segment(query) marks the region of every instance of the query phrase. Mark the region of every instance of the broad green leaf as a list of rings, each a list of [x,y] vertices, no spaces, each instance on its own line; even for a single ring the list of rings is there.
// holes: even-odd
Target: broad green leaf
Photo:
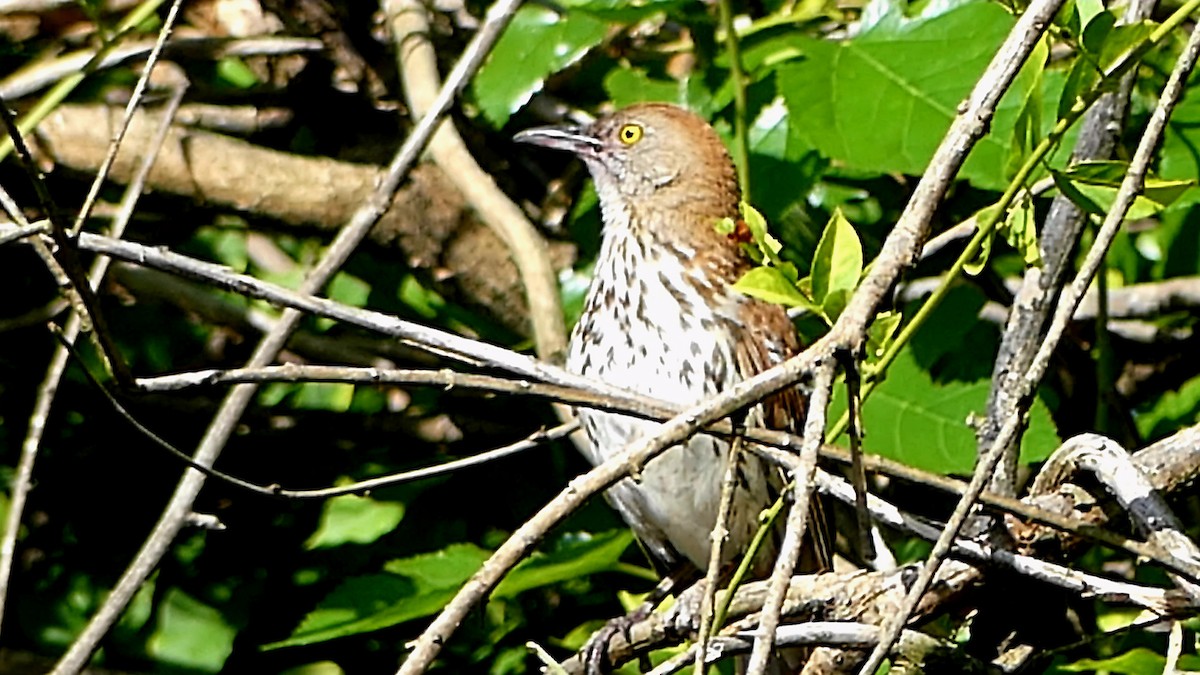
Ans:
[[[289,638],[262,647],[268,649],[309,644],[377,630],[436,613],[450,600],[466,580],[479,569],[489,556],[489,552],[469,544],[453,544],[440,551],[393,561],[384,566],[388,573],[374,574],[349,578],[323,599],[315,610],[309,613]]]
[[[1200,417],[1200,377],[1194,377],[1182,384],[1177,390],[1164,393],[1146,409],[1137,413],[1135,418],[1138,429],[1142,436],[1148,440],[1161,438],[1181,428],[1195,424]]]
[[[371,498],[352,495],[341,495],[325,502],[317,529],[304,544],[309,549],[336,547],[347,543],[364,544],[373,542],[383,535],[393,530],[401,521],[405,512],[405,505],[399,502],[379,501]]]
[[[824,305],[827,296],[840,291],[851,291],[856,287],[863,269],[863,252],[858,236],[852,225],[845,219],[840,210],[835,210],[827,224],[818,245],[812,264],[811,276],[814,302]]]
[[[1156,28],[1156,24],[1146,19],[1137,23],[1117,25],[1102,43],[1099,53],[1099,64],[1106,72],[1123,59],[1149,37]]]
[[[488,560],[489,552],[470,544],[454,544],[441,551],[391,561],[385,565],[386,573],[350,578],[322,600],[318,608],[309,614],[288,639],[263,646],[268,649],[308,644],[377,630],[439,612],[459,589]],[[554,552],[533,555],[515,568],[493,593],[493,597],[507,598],[537,587],[617,569],[620,556],[632,542],[632,535],[625,530],[594,535],[578,535],[561,544]]]
[[[805,57],[778,67],[779,88],[806,141],[829,158],[853,170],[920,175],[972,87],[1013,25],[1013,17],[997,3],[967,2],[911,19],[891,10],[852,39],[836,41],[797,36],[794,41]],[[1033,82],[1028,77],[1018,81],[1002,101],[990,133],[973,151],[961,175],[981,187],[996,188],[1003,186],[1012,127]]]
[[[1008,243],[1022,255],[1023,262],[1028,266],[1037,266],[1041,264],[1041,260],[1036,227],[1036,218],[1032,201],[1028,199],[1022,199],[1009,211],[1002,227],[1002,231]]]
[[[798,290],[795,284],[786,277],[779,269],[772,267],[754,267],[733,285],[734,289],[753,297],[772,303],[793,307],[806,307],[814,311],[819,308]]]
[[[353,401],[354,385],[349,383],[323,382],[305,382],[300,384],[292,400],[292,406],[297,409],[316,410],[325,410],[335,412],[346,412]]]
[[[973,469],[977,449],[974,431],[969,419],[984,413],[991,380],[983,378],[970,382],[952,381],[935,384],[927,371],[917,364],[910,348],[904,348],[889,369],[886,378],[864,403],[862,415],[866,434],[865,449],[919,468],[946,474],[969,475]],[[1022,440],[1021,461],[1026,463],[1043,459],[1060,444],[1049,413],[1042,401],[1036,400],[1032,410],[1029,427]],[[844,410],[844,394],[840,404]]]
[[[199,601],[177,588],[169,589],[160,604],[156,629],[147,642],[147,652],[159,662],[192,672],[213,673],[220,672],[226,659],[232,651],[236,630],[226,622],[220,611]]]
[[[603,86],[614,106],[621,108],[635,103],[648,101],[673,103],[681,105],[685,104],[687,97],[686,84],[678,81],[653,79],[642,69],[621,67],[613,70],[604,77]]]
[[[1196,86],[1200,79],[1200,74],[1193,74],[1189,81],[1189,88],[1185,91],[1183,99],[1176,105],[1167,123],[1157,172],[1161,178],[1188,180],[1200,176],[1200,95],[1200,87]],[[1194,195],[1190,198],[1194,201],[1199,198]]]
[[[615,569],[620,557],[633,541],[633,535],[624,529],[587,536],[577,536],[551,553],[536,553],[517,566],[499,585],[493,593],[493,597],[502,598],[512,597],[527,590]]]
[[[546,6],[528,4],[520,8],[475,78],[472,85],[475,98],[485,118],[496,127],[500,127],[543,86],[546,77],[578,60],[603,39],[607,30],[607,23],[582,11],[569,11],[562,15]]]
[[[406,274],[401,280],[397,290],[398,298],[411,309],[421,316],[427,319],[435,319],[446,303],[440,295],[424,286],[414,275]]]

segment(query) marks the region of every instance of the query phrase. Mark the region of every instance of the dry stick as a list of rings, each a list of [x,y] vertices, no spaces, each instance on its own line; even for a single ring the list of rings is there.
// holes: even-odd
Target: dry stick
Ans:
[[[301,290],[308,295],[322,288],[345,261],[388,206],[403,177],[415,162],[441,117],[478,67],[515,12],[520,0],[499,0],[489,10],[484,24],[470,42],[451,72],[434,106],[418,123],[396,154],[379,184],[337,236],[322,259],[303,282]],[[102,606],[56,666],[55,675],[73,674],[81,670],[100,641],[168,550],[177,533],[187,524],[192,505],[204,481],[203,473],[188,470],[183,476],[156,526]],[[250,403],[256,390],[255,385],[237,385],[226,397],[196,450],[193,461],[211,467],[233,432],[242,413]],[[274,359],[298,324],[302,315],[298,310],[284,310],[279,321],[259,344],[249,362],[249,366],[264,366]]]
[[[49,233],[49,221],[45,220],[41,220],[34,223],[15,227],[10,230],[4,232],[0,237],[0,246],[21,239],[37,235],[45,234]],[[18,211],[20,209],[12,202],[11,208]],[[11,197],[8,197],[8,201],[4,201],[7,208],[11,201]]]
[[[879,569],[873,536],[873,525],[867,506],[867,497],[868,491],[866,473],[863,465],[861,443],[861,382],[855,360],[847,358],[844,365],[845,382],[847,395],[848,429],[851,457],[851,475],[856,494],[855,508],[858,533],[858,554],[873,569]]]
[[[556,274],[550,260],[545,240],[521,210],[496,184],[492,177],[479,166],[461,138],[451,119],[445,119],[429,143],[429,153],[483,221],[505,243],[521,277],[529,307],[529,316],[537,352],[544,361],[557,362],[566,352],[567,340]],[[425,6],[417,0],[382,0],[382,9],[389,19],[407,102],[417,116],[431,106],[437,92],[439,78],[436,53],[428,37],[429,28]]]
[[[78,237],[81,249],[210,283],[220,288],[240,293],[303,312],[341,321],[395,338],[407,346],[471,365],[503,369],[516,375],[550,383],[587,388],[625,396],[621,389],[596,382],[514,351],[378,312],[348,306],[335,301],[288,289],[241,274],[233,273],[223,266],[199,260],[160,248],[141,245],[84,232]]]
[[[1047,369],[1052,355],[1079,302],[1086,292],[1130,206],[1142,187],[1147,169],[1171,111],[1182,94],[1187,77],[1193,68],[1200,50],[1200,31],[1193,31],[1166,85],[1144,133],[1114,201],[1079,272],[1061,297],[1050,326],[1030,366],[1019,383],[1018,400],[1025,400],[1032,395]],[[947,554],[951,541],[956,537],[978,495],[988,481],[992,471],[1023,423],[1023,415],[1014,415],[1006,421],[988,449],[981,457],[967,494],[963,496],[898,612],[887,626],[881,640],[860,671],[864,675],[871,675],[881,663],[911,613],[930,584],[938,566]]]
[[[1046,583],[1081,593],[1086,597],[1108,596],[1124,598],[1142,608],[1162,614],[1167,613],[1172,607],[1169,593],[1163,589],[1137,585],[1118,580],[1112,580],[1033,557],[1014,553],[1004,549],[970,540],[956,539],[951,549],[957,557],[1007,568],[1019,574]],[[924,519],[913,517],[883,499],[870,494],[868,502],[872,515],[880,522],[898,530],[932,541],[938,540],[942,530]],[[821,491],[847,504],[854,503],[853,489],[845,479],[819,470],[815,482]]]
[[[763,607],[760,628],[755,640],[747,670],[748,675],[762,675],[771,659],[776,629],[779,623],[788,585],[797,563],[804,538],[807,517],[811,509],[813,477],[815,473],[819,449],[824,438],[825,413],[829,400],[836,363],[833,359],[815,361],[816,372],[813,392],[808,401],[809,412],[804,423],[799,465],[790,473],[793,486],[793,502],[788,513],[786,528],[778,557],[770,579],[769,591]]]
[[[55,395],[69,359],[69,352],[61,345],[53,354],[35,403],[14,478],[3,538],[0,542],[0,618],[5,611],[16,543],[25,504],[32,485],[33,468]],[[110,228],[110,235],[117,238],[122,236],[144,187],[145,180],[154,162],[175,112],[182,100],[186,87],[180,86],[172,94],[156,136],[146,150],[136,175],[125,191],[119,212]],[[91,288],[98,289],[112,261],[106,257],[98,257],[92,265],[88,279]],[[84,324],[79,313],[72,313],[63,331],[63,338],[73,343]]]
[[[1064,195],[1059,193],[1053,200],[1039,235],[1039,245],[1043,262],[1042,267],[1028,270],[1016,295],[1002,335],[994,365],[985,418],[979,432],[979,449],[988,447],[1003,421],[1019,413],[1019,399],[1014,395],[1017,376],[1026,371],[1041,340],[1041,333],[1072,259],[1071,255],[1085,222],[1085,213]],[[1087,113],[1072,156],[1073,161],[1106,158],[1111,156],[1122,126],[1136,74],[1133,68],[1119,80],[1116,90],[1100,97]],[[990,483],[991,492],[1008,495],[1015,494],[1018,444],[1014,442],[1007,450]],[[1135,23],[1149,17],[1157,0],[1134,0],[1126,8],[1122,23]]]
[[[157,41],[145,41],[112,47],[96,61],[98,50],[90,49],[39,62],[0,80],[0,97],[14,99],[26,96],[81,71],[95,72],[143,57],[153,49]],[[323,45],[319,39],[276,36],[262,36],[250,38],[178,38],[166,46],[165,53],[172,55],[218,58],[239,56],[278,55],[319,51]]]
[[[1148,541],[1168,554],[1190,565],[1194,572],[1200,569],[1200,548],[1187,536],[1180,521],[1143,473],[1137,468],[1130,453],[1111,439],[1095,434],[1082,434],[1067,441],[1047,460],[1039,479],[1040,484],[1046,480],[1064,479],[1081,470],[1093,473],[1125,509],[1136,528]],[[1200,602],[1200,584],[1176,574],[1170,574],[1176,585],[1196,602]]]
[[[90,214],[101,187],[108,175],[109,170],[121,146],[123,139],[135,112],[139,107],[150,77],[178,15],[182,0],[174,0],[171,5],[141,74],[136,83],[126,107],[124,115],[116,131],[111,139],[108,151],[101,164],[70,231],[72,237],[79,233]]]

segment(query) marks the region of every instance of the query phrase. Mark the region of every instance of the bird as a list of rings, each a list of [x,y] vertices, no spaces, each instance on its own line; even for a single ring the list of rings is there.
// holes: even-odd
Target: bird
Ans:
[[[738,217],[741,194],[735,166],[719,136],[706,121],[686,109],[666,103],[638,103],[597,118],[586,125],[537,127],[518,132],[513,141],[566,151],[582,159],[593,179],[602,215],[601,242],[581,315],[569,339],[566,367],[569,371],[685,407],[716,395],[800,352],[798,336],[783,307],[742,294],[733,286],[751,266],[738,236],[717,231],[719,220]],[[624,478],[606,492],[607,498],[662,569],[672,570],[683,564],[706,569],[730,442],[701,433],[647,463],[636,478]],[[779,470],[750,452],[742,452],[722,563],[744,553],[758,528],[760,513],[776,499],[784,480]],[[582,409],[577,411],[587,440],[580,449],[594,466],[621,452],[630,442],[654,433],[659,423],[610,412]],[[795,431],[803,421],[804,396],[792,387],[778,393],[746,413],[745,425]],[[754,568],[769,572],[777,543],[770,540]],[[824,553],[811,554],[807,572],[823,564]]]

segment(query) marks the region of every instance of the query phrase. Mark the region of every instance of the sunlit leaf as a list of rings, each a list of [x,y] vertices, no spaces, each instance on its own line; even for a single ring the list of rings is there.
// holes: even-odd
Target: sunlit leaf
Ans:
[[[341,495],[325,501],[317,529],[304,544],[307,549],[336,547],[348,543],[363,544],[370,543],[394,529],[401,521],[405,512],[404,504],[397,502],[380,501],[367,497],[352,495]]]
[[[544,84],[545,78],[579,59],[604,38],[607,30],[607,23],[583,11],[571,11],[561,14],[545,5],[527,4],[520,8],[475,78],[472,85],[475,98],[485,118],[497,127],[503,126],[510,115],[527,102]]]
[[[837,292],[853,290],[857,285],[863,269],[863,256],[862,247],[854,227],[844,217],[838,209],[828,221],[818,245],[812,264],[811,278],[814,301],[824,306],[827,296]],[[837,313],[829,315],[833,319]],[[844,305],[844,301],[837,301]]]
[[[771,303],[780,304],[791,307],[807,307],[816,311],[816,306],[797,289],[796,285],[783,274],[779,269],[772,267],[755,267],[749,271],[734,284],[733,288],[745,294]]]
[[[159,604],[157,625],[153,634],[147,642],[147,651],[157,660],[192,672],[213,673],[220,672],[226,659],[232,651],[236,630],[227,623],[219,610],[203,603],[178,589],[171,588]]]

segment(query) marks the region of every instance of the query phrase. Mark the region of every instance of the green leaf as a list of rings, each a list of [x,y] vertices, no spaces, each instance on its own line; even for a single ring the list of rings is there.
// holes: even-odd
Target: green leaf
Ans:
[[[343,495],[325,501],[317,529],[304,544],[307,549],[338,547],[346,543],[367,544],[392,531],[401,521],[406,510],[402,502],[378,501],[371,498],[352,495]]]
[[[292,400],[292,406],[297,409],[314,410],[324,410],[334,412],[344,412],[348,410],[353,400],[354,385],[349,383],[323,382],[305,382],[300,384]]]
[[[593,535],[575,535],[552,553],[536,553],[519,564],[499,585],[492,595],[497,598],[509,598],[531,589],[616,569],[621,556],[633,541],[633,536],[628,530],[617,530]]]
[[[489,556],[488,552],[469,544],[454,544],[438,552],[392,561],[386,565],[387,574],[374,574],[349,578],[323,599],[315,610],[307,615],[289,638],[262,647],[268,649],[310,644],[381,629],[438,612],[454,595],[466,580],[479,569]]]
[[[1194,424],[1200,417],[1200,376],[1188,380],[1174,391],[1168,391],[1152,403],[1147,409],[1138,412],[1135,418],[1138,430],[1144,439],[1151,440],[1161,438],[1181,428]]]
[[[1022,255],[1023,262],[1028,266],[1037,266],[1041,264],[1041,259],[1037,236],[1036,223],[1036,217],[1031,199],[1022,199],[1009,211],[1001,230],[1005,236],[1008,243]]]
[[[1006,175],[1011,177],[1015,175],[1042,138],[1043,75],[1049,51],[1047,44],[1047,36],[1043,35],[1024,65],[1019,77],[1027,78],[1031,84],[1024,90],[1025,94],[1013,130],[1012,148],[1008,156]]]
[[[546,77],[577,61],[605,38],[607,23],[582,11],[570,11],[562,15],[543,5],[526,4],[519,9],[476,77],[472,85],[475,98],[485,118],[496,127],[504,126],[511,114],[525,104],[544,84]]]
[[[748,132],[748,142],[751,159],[749,166],[755,204],[767,218],[776,223],[783,223],[789,212],[805,208],[805,200],[826,165],[819,154],[802,136],[803,118],[795,121],[781,100],[777,100],[759,110]],[[794,241],[789,241],[790,247],[795,245]]]
[[[194,672],[216,673],[221,670],[226,659],[232,651],[236,630],[225,621],[220,611],[197,600],[177,588],[168,590],[159,607],[157,625],[146,646],[148,654],[160,662]]]
[[[866,356],[868,362],[876,362],[893,343],[896,332],[902,320],[902,313],[895,311],[886,311],[876,315],[868,330],[868,338]]]
[[[667,102],[684,105],[687,98],[686,83],[677,81],[652,79],[642,68],[615,68],[606,75],[603,81],[603,87],[609,98],[616,107],[621,108],[635,103],[648,101]]]
[[[969,475],[973,469],[977,448],[975,434],[969,420],[985,411],[990,382],[987,377],[968,382],[954,381],[935,384],[927,371],[918,365],[910,348],[904,348],[889,369],[886,378],[863,404],[863,423],[867,433],[865,449],[919,468],[946,474]],[[1023,438],[1021,460],[1027,463],[1043,459],[1060,444],[1049,413],[1041,399],[1035,401],[1030,417],[1030,425]],[[844,410],[844,393],[840,401]]]
[[[814,311],[820,309],[799,291],[794,283],[787,278],[779,269],[772,267],[755,267],[750,270],[734,284],[733,288],[749,296],[773,303],[793,307],[806,307]]]
[[[1082,209],[1095,215],[1103,217],[1111,210],[1128,167],[1127,162],[1113,161],[1092,161],[1080,163],[1065,171],[1051,171],[1056,187]],[[1126,220],[1135,220],[1155,216],[1174,203],[1190,188],[1196,184],[1196,180],[1166,180],[1149,176],[1145,181],[1142,193],[1136,197],[1126,216]]]
[[[822,154],[852,170],[921,175],[964,100],[1013,24],[1013,17],[997,3],[967,2],[958,4],[930,3],[940,11],[911,19],[891,11],[851,39],[835,41],[795,36],[795,45],[806,57],[778,66],[779,89],[804,139]],[[1034,81],[1024,77],[1004,96],[992,125],[992,132],[975,147],[961,175],[980,187],[999,188],[1007,182],[1004,175],[1013,124]]]
[[[982,240],[979,251],[973,259],[962,266],[967,275],[976,276],[983,270],[989,260],[992,244],[993,235],[989,235]],[[993,204],[981,209],[971,216],[968,222],[973,221],[977,231],[998,217],[999,213],[999,208],[997,204]]]
[[[232,87],[240,89],[248,89],[258,84],[258,78],[254,73],[241,59],[233,57],[227,57],[218,61],[216,67],[216,73],[219,80]]]
[[[366,305],[371,289],[369,284],[354,276],[344,272],[338,272],[329,283],[327,291],[329,298],[354,307],[362,307]]]
[[[249,262],[248,250],[246,236],[246,230],[242,228],[234,228],[205,226],[196,230],[195,239],[208,248],[220,263],[239,273],[245,273]]]
[[[852,291],[857,285],[863,269],[863,252],[858,236],[852,225],[846,220],[839,209],[834,212],[827,224],[819,241],[812,264],[811,278],[814,301],[824,306],[828,296],[839,291]],[[827,315],[831,318],[835,318],[837,314]],[[844,299],[840,301],[844,307]]]
[[[391,561],[385,565],[386,574],[376,574],[348,579],[320,602],[317,609],[310,613],[288,639],[263,646],[268,649],[309,644],[382,629],[407,621],[431,615],[441,610],[445,605],[490,556],[489,552],[470,544],[454,544],[441,551]],[[553,552],[535,554],[518,565],[494,591],[493,598],[510,598],[531,589],[592,574],[618,569],[620,557],[634,539],[629,532],[622,530],[594,535],[576,535],[569,537]]]

